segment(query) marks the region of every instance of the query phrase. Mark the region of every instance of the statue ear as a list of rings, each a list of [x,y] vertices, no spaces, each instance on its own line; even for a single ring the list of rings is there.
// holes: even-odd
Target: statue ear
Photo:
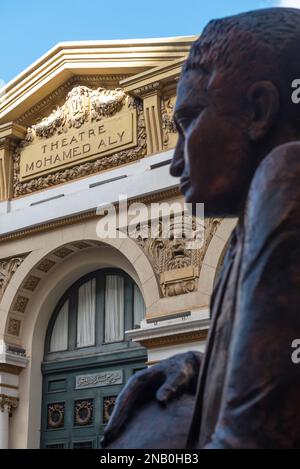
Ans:
[[[249,105],[252,110],[251,121],[249,127],[249,135],[251,140],[257,141],[263,138],[272,126],[279,110],[279,95],[276,86],[270,81],[260,81],[253,84],[248,90],[247,95]]]

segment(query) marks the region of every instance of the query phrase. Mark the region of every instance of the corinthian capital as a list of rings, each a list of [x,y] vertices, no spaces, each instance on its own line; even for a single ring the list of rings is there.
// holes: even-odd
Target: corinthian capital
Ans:
[[[10,413],[12,409],[12,408],[16,408],[18,404],[18,398],[10,396],[8,396],[4,394],[0,394],[0,411],[3,412],[6,410],[7,411]]]

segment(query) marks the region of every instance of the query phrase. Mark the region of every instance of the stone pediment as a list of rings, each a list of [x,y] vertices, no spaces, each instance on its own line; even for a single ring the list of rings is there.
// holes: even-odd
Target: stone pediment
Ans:
[[[0,189],[0,200],[27,194],[98,172],[135,161],[145,156],[175,147],[177,136],[172,117],[176,95],[176,86],[182,64],[195,37],[156,39],[121,41],[99,41],[91,43],[68,43],[59,45],[26,70],[4,88],[4,94],[0,99],[0,152],[0,175],[5,184]]]

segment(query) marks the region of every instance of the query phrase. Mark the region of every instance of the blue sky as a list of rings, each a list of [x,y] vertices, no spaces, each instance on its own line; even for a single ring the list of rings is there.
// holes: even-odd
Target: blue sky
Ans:
[[[60,41],[77,40],[89,40],[162,37],[181,35],[199,34],[207,22],[211,19],[262,7],[277,6],[281,3],[300,7],[300,0],[145,0],[0,0],[0,87],[14,77]]]

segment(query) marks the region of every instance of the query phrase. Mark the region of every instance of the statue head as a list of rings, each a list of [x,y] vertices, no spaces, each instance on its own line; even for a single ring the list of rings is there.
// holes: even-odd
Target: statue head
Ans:
[[[276,146],[300,138],[300,106],[292,102],[292,81],[300,77],[300,10],[289,8],[273,8],[249,12],[209,22],[202,34],[195,42],[183,67],[178,86],[174,118],[179,133],[179,137],[171,167],[171,174],[180,178],[180,186],[187,202],[204,202],[206,216],[237,216],[242,209],[254,173],[261,160]]]

